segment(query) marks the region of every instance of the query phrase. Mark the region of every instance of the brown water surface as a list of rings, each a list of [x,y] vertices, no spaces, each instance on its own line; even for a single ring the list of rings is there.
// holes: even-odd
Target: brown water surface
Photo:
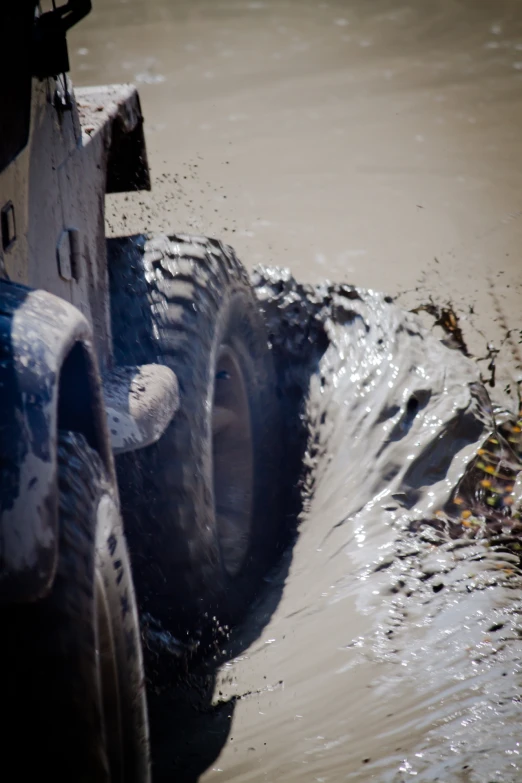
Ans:
[[[141,89],[154,192],[111,198],[108,213],[109,231],[176,230],[217,235],[234,245],[245,263],[289,266],[297,279],[317,282],[326,278],[396,295],[401,306],[452,302],[472,354],[485,357],[488,342],[501,353],[494,395],[509,402],[521,373],[522,209],[522,3],[517,0],[440,0],[402,3],[391,0],[251,0],[95,0],[95,12],[69,36],[76,84],[133,81]],[[165,780],[177,766],[177,780],[248,781],[459,781],[487,783],[522,780],[520,753],[520,569],[512,549],[411,535],[414,526],[444,508],[471,457],[493,426],[490,410],[474,390],[489,361],[467,361],[423,332],[417,321],[372,294],[352,303],[354,314],[337,321],[339,306],[325,312],[330,344],[312,381],[308,408],[310,437],[318,442],[312,491],[296,545],[247,626],[240,655],[223,666],[208,715],[162,721],[161,744]],[[409,421],[411,395],[422,402]]]

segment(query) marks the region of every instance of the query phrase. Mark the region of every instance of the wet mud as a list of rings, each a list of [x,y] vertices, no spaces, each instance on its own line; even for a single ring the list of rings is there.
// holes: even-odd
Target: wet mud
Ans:
[[[389,297],[343,285],[299,286],[289,274],[263,270],[253,279],[269,320],[273,343],[283,369],[310,353],[314,363],[320,334],[326,334],[328,345],[312,375],[305,410],[308,441],[300,533],[308,555],[295,574],[292,588],[318,586],[326,587],[304,609],[306,621],[294,607],[282,638],[274,630],[269,652],[279,658],[300,624],[310,622],[327,658],[345,651],[346,662],[335,670],[339,691],[329,704],[333,716],[313,724],[330,730],[304,739],[303,757],[284,773],[285,779],[352,779],[405,780],[417,774],[421,780],[518,780],[518,729],[520,718],[521,555],[520,484],[521,429],[520,410],[504,411],[491,402],[475,364],[428,333],[414,316],[399,309]],[[332,628],[318,617],[318,598],[326,616],[333,606],[349,642],[337,646]],[[287,718],[305,722],[328,697],[317,683],[320,695]],[[353,710],[353,698],[369,664],[375,668],[357,709]],[[356,759],[352,745],[367,746],[368,756]],[[331,773],[335,747],[340,755],[338,769]],[[349,627],[362,621],[361,634]]]
[[[162,698],[153,710],[157,775],[160,780],[355,780],[404,781],[413,776],[426,781],[516,781],[521,771],[518,759],[521,703],[522,522],[520,518],[522,447],[520,411],[503,411],[491,402],[476,362],[432,335],[415,315],[402,310],[388,296],[340,284],[301,285],[285,270],[260,268],[252,278],[267,321],[282,388],[286,393],[292,454],[304,451],[298,485],[302,506],[295,539],[243,626],[218,644],[214,661],[182,678],[182,684]]]
[[[137,81],[143,101],[154,191],[111,198],[107,209],[110,234],[182,230],[215,235],[233,243],[249,268],[262,264],[252,277],[267,318],[285,406],[294,509],[299,511],[292,541],[241,628],[217,638],[214,658],[186,672],[176,687],[153,697],[153,744],[156,780],[197,781],[321,781],[515,783],[521,779],[522,592],[520,511],[521,239],[522,17],[518,1],[441,0],[437,3],[283,0],[276,2],[97,0],[94,14],[71,34],[73,75],[77,83]]]

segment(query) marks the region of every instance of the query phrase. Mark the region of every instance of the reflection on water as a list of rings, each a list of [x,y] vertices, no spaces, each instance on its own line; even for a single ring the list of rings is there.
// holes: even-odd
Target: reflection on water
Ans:
[[[522,363],[519,344],[522,228],[522,12],[520,0],[363,1],[249,0],[95,0],[95,12],[69,36],[75,83],[137,81],[145,110],[147,139],[155,182],[153,193],[113,197],[108,208],[112,232],[172,228],[218,235],[235,245],[245,262],[288,265],[299,278],[316,282],[327,277],[391,293],[405,307],[452,305],[470,353],[483,361],[469,361],[399,327],[404,317],[378,297],[351,302],[352,319],[344,306],[324,313],[333,342],[312,385],[313,490],[279,605],[258,640],[221,672],[213,697],[235,705],[234,713],[219,712],[204,780],[395,781],[513,781],[519,780],[520,626],[518,555],[502,540],[490,548],[472,538],[464,546],[429,521],[440,519],[466,466],[494,424],[472,389],[496,360],[494,398],[513,402]],[[162,724],[163,748],[175,747],[178,719]],[[462,528],[473,532],[477,510],[465,508]],[[207,740],[190,731],[194,759]]]

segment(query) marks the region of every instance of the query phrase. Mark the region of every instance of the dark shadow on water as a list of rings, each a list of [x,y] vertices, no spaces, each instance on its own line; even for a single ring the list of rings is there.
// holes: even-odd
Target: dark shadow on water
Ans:
[[[222,665],[240,655],[260,636],[280,602],[292,559],[292,551],[296,535],[281,557],[281,561],[267,578],[267,582],[258,599],[241,626],[233,630],[224,647],[216,651],[215,655],[194,666],[188,666],[176,685],[160,694],[149,694],[149,705],[154,783],[197,783],[200,777],[216,760],[229,739],[236,702],[251,694],[242,694],[230,699],[222,699],[217,687],[218,672]]]

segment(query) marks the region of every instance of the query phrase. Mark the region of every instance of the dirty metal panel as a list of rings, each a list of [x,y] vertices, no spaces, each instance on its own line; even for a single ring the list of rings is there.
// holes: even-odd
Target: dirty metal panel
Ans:
[[[99,134],[85,147],[81,147],[78,153],[71,156],[57,172],[62,213],[61,224],[70,237],[76,236],[76,243],[69,243],[71,274],[67,299],[81,311],[92,324],[94,343],[100,364],[103,370],[110,362],[111,346],[108,286],[105,241],[104,209],[106,149],[103,134]]]
[[[91,343],[91,330],[86,319],[69,303],[44,291],[35,291],[8,281],[0,281],[0,353],[3,357],[0,367],[0,386],[3,390],[0,411],[0,462],[2,469],[0,488],[0,602],[33,600],[45,593],[52,581],[56,562],[57,540],[56,447],[59,385],[58,381],[63,363],[74,345],[80,344],[88,357],[89,378],[78,378],[78,383],[89,383],[92,400],[94,446],[98,450],[111,481],[115,482],[113,461],[109,446],[97,365]]]
[[[83,145],[85,146],[99,134],[104,134],[109,151],[108,155],[106,192],[111,193],[150,189],[150,179],[143,127],[143,119],[138,92],[132,85],[107,85],[109,86],[76,88],[75,93],[81,124]]]

